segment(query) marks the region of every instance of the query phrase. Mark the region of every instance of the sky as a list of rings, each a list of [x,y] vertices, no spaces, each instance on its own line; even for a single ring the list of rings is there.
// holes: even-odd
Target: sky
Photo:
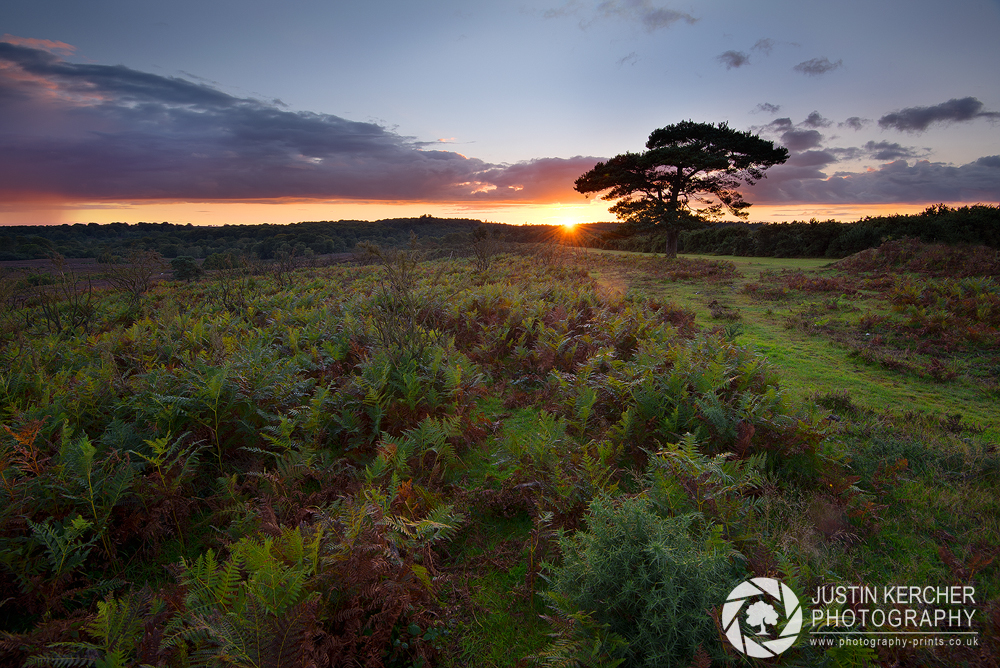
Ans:
[[[614,220],[607,203],[575,192],[573,182],[598,162],[627,151],[642,151],[651,130],[682,121],[725,122],[789,148],[790,158],[745,192],[752,220],[857,219],[866,215],[915,212],[940,202],[957,205],[1000,201],[1000,0],[756,0],[584,0],[496,1],[172,0],[5,0],[0,5],[0,225],[161,221],[202,224],[286,222],[433,215],[515,223],[558,223]]]

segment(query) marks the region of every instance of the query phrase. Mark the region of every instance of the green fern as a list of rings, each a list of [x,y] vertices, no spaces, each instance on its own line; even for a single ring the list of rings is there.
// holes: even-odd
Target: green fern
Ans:
[[[126,650],[133,650],[142,632],[145,620],[160,613],[164,607],[163,602],[153,596],[148,587],[138,591],[131,591],[120,599],[111,597],[98,603],[98,614],[88,628],[89,633],[100,640],[102,648],[109,654],[116,651],[122,658]]]
[[[722,523],[728,531],[734,523],[745,522],[759,501],[747,494],[762,484],[761,470],[765,460],[764,453],[759,453],[744,460],[737,459],[730,452],[710,456],[703,454],[698,441],[693,434],[687,433],[678,443],[666,446],[651,456],[648,476],[651,498],[666,512],[677,515],[692,511],[701,515],[708,515]]]
[[[386,521],[398,538],[398,542],[411,548],[421,547],[441,541],[447,541],[453,536],[464,521],[464,516],[454,511],[453,506],[447,505],[434,507],[427,517],[419,520],[411,520],[396,516],[387,516]]]
[[[273,538],[269,537],[261,541],[253,537],[246,537],[233,547],[231,560],[240,562],[252,575],[245,585],[250,596],[261,603],[269,614],[280,616],[284,614],[287,609],[301,601],[307,580],[313,573],[312,563],[300,561],[290,567],[276,557]]]
[[[87,632],[98,642],[61,642],[49,644],[47,653],[34,656],[25,661],[25,666],[83,666],[97,668],[127,668],[133,665],[137,647],[147,620],[159,614],[164,608],[163,602],[155,598],[147,587],[139,591],[131,591],[120,599],[111,597],[99,602],[97,615],[86,627]]]
[[[97,450],[86,435],[73,440],[67,423],[63,428],[60,450],[60,479],[64,486],[64,495],[80,503],[88,512],[109,557],[113,557],[115,552],[108,536],[110,518],[114,508],[129,492],[136,476],[136,469],[131,463],[118,457],[114,452],[100,460],[96,460]]]
[[[182,573],[181,582],[187,587],[186,606],[188,612],[196,615],[209,611],[222,610],[227,611],[239,607],[241,594],[239,564],[238,559],[232,559],[222,564],[217,561],[214,551],[210,549],[189,564],[185,559],[181,560]]]
[[[64,647],[68,650],[72,650],[76,653],[58,653],[53,651],[43,654],[34,655],[26,659],[22,666],[26,668],[37,666],[56,668],[90,668],[95,666],[97,650],[96,646],[86,645],[82,643],[54,643],[49,646],[57,649]]]
[[[184,611],[168,624],[164,633],[165,645],[189,651],[192,665],[217,665],[221,663],[257,668],[301,665],[318,612],[319,593],[310,589],[320,558],[321,532],[316,532],[307,540],[298,528],[284,530],[279,538],[246,536],[231,547],[229,560],[221,564],[211,549],[191,562],[181,561],[181,581],[187,589]]]
[[[575,609],[568,596],[552,592],[543,592],[543,596],[548,600],[554,614],[541,616],[555,629],[551,635],[553,640],[543,651],[525,658],[535,664],[549,668],[616,668],[625,662],[624,652],[628,644],[623,636],[609,630],[609,624],[599,624],[588,611]]]
[[[587,425],[598,397],[596,391],[591,387],[584,385],[579,391],[575,404],[575,413],[577,420],[577,427],[581,435],[586,433]]]
[[[82,565],[88,556],[97,537],[93,536],[88,540],[83,540],[83,535],[93,527],[93,523],[78,515],[74,518],[65,520],[61,522],[48,519],[40,524],[27,520],[28,525],[35,539],[45,545],[47,557],[53,576],[58,578]]]

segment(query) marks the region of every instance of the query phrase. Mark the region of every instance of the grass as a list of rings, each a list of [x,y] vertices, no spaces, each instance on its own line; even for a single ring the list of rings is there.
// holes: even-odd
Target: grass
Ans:
[[[733,262],[741,273],[749,279],[757,279],[762,271],[789,269],[814,271],[828,269],[832,264],[831,260],[824,258],[783,258],[767,257],[759,258],[732,256],[716,256],[693,254],[685,254],[681,256],[692,259],[715,260],[722,260]]]
[[[833,276],[839,273],[826,259],[764,258],[686,255],[691,259],[727,260],[734,263],[743,276],[730,282],[720,283],[655,281],[643,275],[633,277],[632,286],[643,291],[664,296],[696,314],[698,322],[708,326],[725,325],[725,321],[715,318],[709,305],[716,301],[740,313],[741,342],[752,345],[780,368],[783,388],[797,401],[807,400],[814,395],[847,391],[855,402],[874,410],[900,414],[912,411],[943,418],[959,414],[964,422],[984,429],[982,438],[1000,445],[1000,424],[997,419],[997,396],[983,390],[982,384],[964,376],[945,384],[911,374],[889,372],[851,357],[849,348],[821,332],[807,333],[788,326],[788,319],[816,312],[817,300],[810,295],[792,294],[787,299],[776,302],[756,300],[741,291],[744,285],[759,280],[762,271],[803,270],[809,275]],[[874,301],[877,293],[869,291],[836,300],[844,307],[839,312],[826,310],[814,322],[828,321],[843,323],[857,317],[850,307],[886,310]],[[972,374],[978,370],[976,366],[965,361],[964,365]],[[962,367],[961,357],[956,355],[957,364]]]
[[[537,615],[544,607],[537,593],[533,596],[526,588],[527,562],[527,547],[533,525],[531,517],[524,511],[510,518],[490,514],[480,515],[456,542],[455,564],[462,572],[451,582],[455,585],[443,592],[447,607],[454,606],[459,612],[455,631],[459,641],[443,664],[450,666],[474,665],[495,668],[519,665],[522,657],[538,652],[547,642],[548,628]]]

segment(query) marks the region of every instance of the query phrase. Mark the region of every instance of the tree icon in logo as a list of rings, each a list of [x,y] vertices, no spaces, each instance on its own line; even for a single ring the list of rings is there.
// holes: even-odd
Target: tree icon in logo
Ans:
[[[729,595],[723,607],[721,618],[722,626],[728,640],[740,652],[754,658],[772,658],[791,647],[797,638],[802,626],[802,610],[798,600],[791,588],[772,578],[754,578],[738,585]],[[770,636],[766,626],[775,626],[777,638],[759,641],[744,635],[740,622],[744,618],[748,626],[761,628],[752,636]],[[783,615],[784,623],[780,621]]]
[[[754,626],[760,625],[760,630],[756,633],[759,635],[771,635],[767,632],[765,624],[774,625],[778,624],[778,615],[771,604],[760,600],[750,605],[747,611],[746,620],[749,625]]]

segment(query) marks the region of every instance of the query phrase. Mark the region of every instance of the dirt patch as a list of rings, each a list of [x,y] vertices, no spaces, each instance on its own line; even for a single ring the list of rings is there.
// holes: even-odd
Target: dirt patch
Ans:
[[[52,261],[48,259],[37,259],[33,260],[18,260],[0,261],[0,269],[15,270],[20,270],[30,274],[35,273],[51,273],[54,267]],[[95,258],[65,258],[65,268],[77,274],[101,273],[102,268]]]

